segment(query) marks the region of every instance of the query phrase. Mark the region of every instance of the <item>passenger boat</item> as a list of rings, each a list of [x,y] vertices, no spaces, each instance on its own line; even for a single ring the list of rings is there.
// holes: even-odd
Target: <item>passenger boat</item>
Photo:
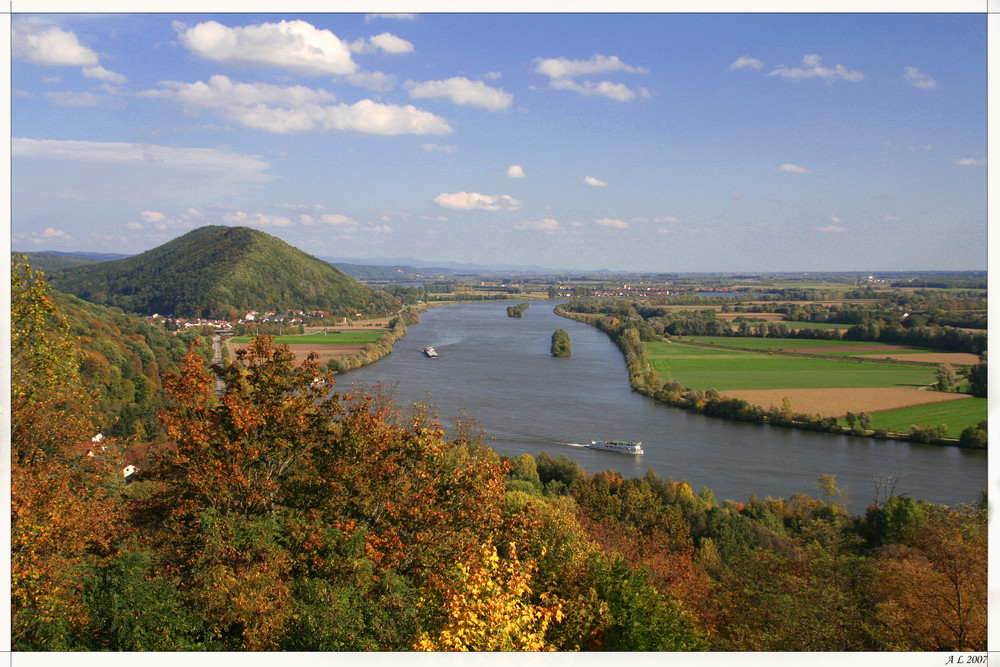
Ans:
[[[590,440],[589,448],[639,455],[644,453],[641,442],[625,441],[606,441]]]
[[[427,346],[423,350],[427,357],[432,358],[437,358],[440,356],[437,352],[433,347]]]

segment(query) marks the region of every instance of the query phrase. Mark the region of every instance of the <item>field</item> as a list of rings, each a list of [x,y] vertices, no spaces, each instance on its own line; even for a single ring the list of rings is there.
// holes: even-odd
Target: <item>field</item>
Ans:
[[[344,330],[340,331],[296,335],[276,336],[274,341],[278,344],[301,345],[314,345],[325,346],[334,345],[338,346],[345,345],[363,345],[375,342],[385,332],[381,330]],[[250,336],[232,337],[231,342],[241,344],[249,343],[254,337]]]
[[[851,355],[872,353],[881,358],[895,352],[873,343],[863,343],[745,338],[698,338],[745,346],[745,350],[722,349],[671,342],[646,343],[647,359],[665,381],[675,380],[684,386],[701,390],[716,389],[725,397],[739,398],[763,407],[780,406],[787,397],[794,412],[841,418],[848,412],[873,414],[873,427],[906,432],[914,422],[930,427],[948,423],[949,434],[955,436],[964,428],[986,418],[986,402],[960,394],[936,392],[926,389],[936,381],[936,367],[893,364]],[[793,349],[799,352],[815,351],[843,354],[843,359],[815,358],[768,353],[768,349]]]
[[[912,424],[919,424],[925,426],[939,426],[943,424],[948,425],[947,436],[957,438],[966,426],[975,425],[987,416],[987,399],[969,397],[965,400],[912,407],[880,413],[872,414],[872,428],[881,428],[890,431],[907,432]]]
[[[739,348],[749,350],[774,350],[830,356],[859,357],[873,357],[925,362],[934,364],[949,363],[955,366],[977,364],[979,359],[977,355],[926,349],[872,342],[854,341],[839,341],[743,337],[699,337],[693,336],[685,339],[694,342]]]
[[[299,361],[304,360],[310,352],[318,353],[320,366],[325,366],[329,360],[359,353],[365,345],[376,342],[385,331],[381,329],[346,329],[346,330],[297,335],[277,336],[274,341],[278,344],[287,345]],[[247,347],[253,337],[244,336],[231,338],[228,345],[232,351]]]
[[[842,360],[775,355],[750,351],[719,349],[666,342],[647,343],[647,355],[651,364],[667,381],[676,380],[682,385],[703,390],[714,388],[719,391],[745,389],[810,389],[831,388],[920,387],[934,384],[937,370],[932,367],[908,366],[851,359]]]

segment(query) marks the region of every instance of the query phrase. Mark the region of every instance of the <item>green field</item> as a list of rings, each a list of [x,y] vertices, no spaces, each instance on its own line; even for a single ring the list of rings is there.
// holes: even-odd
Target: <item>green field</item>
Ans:
[[[697,343],[733,347],[749,350],[789,350],[811,348],[824,348],[822,355],[841,356],[863,356],[884,357],[891,354],[945,353],[945,350],[925,349],[901,349],[878,342],[775,338],[771,337],[730,337],[688,336],[683,340]]]
[[[310,344],[319,346],[336,345],[362,345],[376,342],[385,331],[381,330],[342,330],[344,331],[298,335],[275,336],[276,344]],[[234,343],[243,344],[248,343],[252,340],[253,336],[241,336],[230,339]]]
[[[958,438],[966,426],[975,425],[987,416],[987,399],[971,398],[963,400],[906,408],[872,414],[871,428],[904,433],[908,432],[913,424],[936,427],[946,423],[948,437]],[[846,425],[846,420],[840,420],[842,424]]]
[[[918,387],[930,385],[936,381],[936,368],[872,362],[785,356],[752,351],[728,350],[666,342],[646,343],[647,359],[665,381],[675,380],[684,386],[702,390],[715,389],[721,391],[731,390],[834,388]],[[764,339],[735,339],[740,340],[768,340]]]

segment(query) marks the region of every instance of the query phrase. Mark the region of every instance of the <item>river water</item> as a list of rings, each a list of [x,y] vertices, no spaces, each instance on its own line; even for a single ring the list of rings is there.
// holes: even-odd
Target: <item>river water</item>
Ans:
[[[465,414],[479,422],[490,438],[489,445],[502,454],[567,454],[589,473],[611,469],[629,477],[642,477],[650,467],[662,477],[688,481],[697,492],[706,485],[718,498],[745,502],[750,496],[784,498],[800,491],[819,498],[818,477],[833,473],[853,512],[860,513],[876,498],[878,479],[895,479],[895,492],[943,504],[975,503],[987,484],[987,455],[982,451],[826,434],[725,421],[660,404],[631,390],[621,353],[604,333],[591,326],[560,317],[552,311],[556,301],[533,301],[521,318],[509,318],[505,308],[514,301],[451,305],[427,310],[388,356],[374,364],[338,376],[339,387],[384,385],[401,407],[417,401],[434,407],[446,427]],[[640,457],[583,448],[590,439],[642,440],[645,454]],[[550,356],[551,334],[559,327],[569,332],[573,352],[567,359]],[[433,346],[441,356],[433,360],[421,353],[425,346]]]

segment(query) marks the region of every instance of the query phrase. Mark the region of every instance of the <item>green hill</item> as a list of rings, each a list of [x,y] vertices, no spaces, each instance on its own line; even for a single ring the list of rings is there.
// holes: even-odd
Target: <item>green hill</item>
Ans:
[[[53,287],[91,302],[120,308],[128,312],[180,317],[239,318],[249,310],[282,312],[291,309],[327,311],[337,315],[385,314],[395,303],[389,295],[366,288],[331,265],[263,232],[244,227],[205,226],[156,248],[128,258],[54,271],[48,277]]]

